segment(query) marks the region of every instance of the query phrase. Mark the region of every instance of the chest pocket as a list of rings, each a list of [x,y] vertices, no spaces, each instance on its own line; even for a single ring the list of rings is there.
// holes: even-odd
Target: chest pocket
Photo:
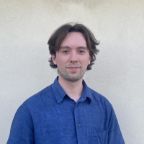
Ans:
[[[87,128],[86,133],[88,142],[87,140],[87,143],[90,144],[107,144],[107,141],[106,143],[107,140],[106,141],[107,138],[107,131],[103,130],[100,130],[100,131],[95,128]]]

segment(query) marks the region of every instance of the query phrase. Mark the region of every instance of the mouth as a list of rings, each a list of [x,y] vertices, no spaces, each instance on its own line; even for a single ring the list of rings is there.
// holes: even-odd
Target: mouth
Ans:
[[[71,67],[66,67],[67,69],[73,73],[77,72],[78,69],[79,71],[80,67],[74,66],[69,66]]]
[[[69,67],[65,67],[68,68],[80,68],[80,66],[67,66]]]
[[[81,67],[79,66],[66,66],[66,68],[71,69],[77,69]]]
[[[67,65],[66,68],[78,68],[82,67],[78,64],[76,65]]]

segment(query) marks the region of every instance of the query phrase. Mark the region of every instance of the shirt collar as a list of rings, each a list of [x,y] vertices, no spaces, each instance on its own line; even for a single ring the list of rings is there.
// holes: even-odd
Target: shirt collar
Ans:
[[[83,88],[81,96],[79,100],[79,101],[83,101],[82,102],[86,100],[88,100],[90,103],[93,99],[92,92],[91,90],[87,85],[83,79],[83,83],[82,81],[83,85]]]
[[[66,95],[65,91],[63,89],[59,83],[58,80],[58,76],[54,81],[52,85],[53,92],[57,102],[59,103],[63,101],[63,100]]]
[[[63,101],[65,96],[67,95],[63,88],[61,86],[58,81],[58,76],[54,81],[52,85],[52,87],[54,94],[55,97],[57,102],[59,103]],[[93,100],[93,96],[92,95],[91,90],[86,84],[84,80],[83,81],[83,89],[80,99],[77,101],[82,102],[88,99],[89,103],[90,102]]]

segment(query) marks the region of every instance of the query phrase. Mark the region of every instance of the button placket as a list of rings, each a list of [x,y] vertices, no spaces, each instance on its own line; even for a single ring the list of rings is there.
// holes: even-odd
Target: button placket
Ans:
[[[77,103],[75,106],[74,111],[75,125],[76,132],[77,138],[77,140],[78,144],[82,144],[81,131],[81,120],[79,112],[81,111],[79,111],[80,103]]]

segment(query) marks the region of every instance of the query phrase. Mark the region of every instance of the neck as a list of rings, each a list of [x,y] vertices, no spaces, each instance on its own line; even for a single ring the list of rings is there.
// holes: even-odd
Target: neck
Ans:
[[[64,90],[68,95],[69,97],[75,101],[76,101],[80,98],[83,87],[82,83],[82,79],[79,80],[74,82],[69,81],[64,79],[59,76],[59,80],[58,78],[60,84]]]

